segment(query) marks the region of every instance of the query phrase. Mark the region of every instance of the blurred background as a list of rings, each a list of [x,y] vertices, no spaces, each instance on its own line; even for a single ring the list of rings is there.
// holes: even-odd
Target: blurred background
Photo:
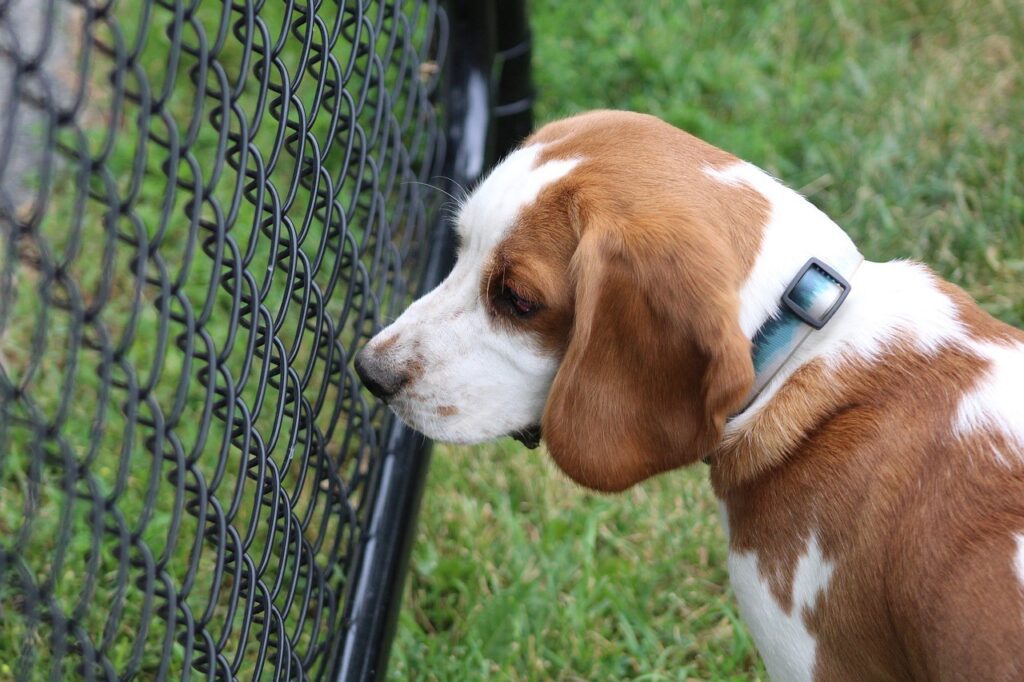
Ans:
[[[538,124],[592,108],[626,108],[656,115],[768,170],[801,192],[847,230],[870,260],[921,259],[975,296],[986,309],[1010,324],[1024,326],[1024,4],[1019,0],[930,0],[779,2],[668,0],[531,0]],[[765,678],[758,656],[735,610],[724,565],[726,553],[715,501],[701,467],[669,473],[618,496],[593,496],[567,481],[540,450],[528,451],[508,440],[487,447],[435,449],[390,669],[393,679],[566,679],[707,680]]]

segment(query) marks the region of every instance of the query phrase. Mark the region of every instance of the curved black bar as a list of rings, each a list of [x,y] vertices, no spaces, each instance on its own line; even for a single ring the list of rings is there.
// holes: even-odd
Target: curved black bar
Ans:
[[[472,189],[494,162],[528,134],[532,125],[532,89],[530,83],[530,47],[525,0],[449,0],[445,3],[450,35],[442,92],[442,105],[446,118],[447,150],[442,178],[433,179],[453,195]],[[415,535],[415,525],[429,463],[431,442],[395,421],[387,447],[375,475],[371,517],[354,576],[345,631],[339,647],[335,679],[341,682],[383,679],[400,605],[409,555]],[[426,291],[437,285],[451,268],[455,257],[455,241],[449,225],[442,219],[432,232],[434,236],[421,290]],[[495,78],[495,65],[502,64],[500,80]]]
[[[498,47],[501,67],[495,111],[496,124],[495,147],[499,158],[519,144],[533,129],[533,104],[535,95],[531,75],[531,60],[532,40],[528,19],[526,3],[520,0],[504,0],[497,3]]]
[[[339,654],[337,680],[343,682],[383,679],[386,671],[387,658],[401,601],[402,590],[430,455],[430,442],[396,421],[374,480],[375,493],[357,572],[353,577],[355,584],[349,598],[350,610]]]

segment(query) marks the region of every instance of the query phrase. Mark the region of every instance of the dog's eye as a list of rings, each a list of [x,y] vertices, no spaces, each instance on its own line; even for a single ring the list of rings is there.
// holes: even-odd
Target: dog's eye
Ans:
[[[527,316],[536,311],[538,307],[536,303],[525,298],[520,295],[511,288],[504,289],[504,295],[511,307],[514,313],[521,317]]]

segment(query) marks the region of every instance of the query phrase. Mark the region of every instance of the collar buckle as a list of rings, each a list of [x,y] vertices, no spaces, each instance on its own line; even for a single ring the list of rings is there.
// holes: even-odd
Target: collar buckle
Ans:
[[[808,260],[788,286],[781,301],[786,308],[808,325],[817,330],[822,329],[830,320],[842,305],[851,289],[849,282],[833,268],[819,259],[813,257]],[[833,296],[826,296],[829,290],[833,292]]]

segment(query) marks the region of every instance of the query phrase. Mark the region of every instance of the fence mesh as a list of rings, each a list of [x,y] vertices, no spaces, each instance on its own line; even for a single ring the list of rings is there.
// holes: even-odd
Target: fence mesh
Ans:
[[[367,516],[368,488],[388,425],[384,411],[360,392],[349,362],[355,348],[417,293],[439,202],[431,184],[444,154],[432,97],[445,51],[445,18],[434,2],[352,0],[0,0],[0,679],[317,678],[328,677],[344,623],[350,569]]]

